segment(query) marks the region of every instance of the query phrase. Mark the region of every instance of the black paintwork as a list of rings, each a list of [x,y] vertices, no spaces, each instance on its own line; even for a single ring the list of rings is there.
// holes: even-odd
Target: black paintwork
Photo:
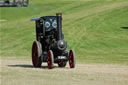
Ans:
[[[47,16],[35,18],[34,18],[31,20],[36,22],[36,40],[40,42],[42,46],[42,52],[43,50],[42,57],[43,62],[47,62],[47,53],[50,49],[51,50],[53,51],[54,59],[54,63],[59,63],[57,62],[63,61],[67,62],[69,60],[68,56],[68,52],[66,50],[67,46],[67,42],[65,41],[64,40],[64,35],[62,33],[62,18],[61,14],[57,14],[57,16]],[[56,20],[57,26],[55,27],[52,26],[53,22],[55,22]],[[45,25],[46,22],[49,22],[50,23],[50,27],[49,25],[48,23],[49,28],[48,26],[47,28]],[[58,59],[58,56],[63,56],[63,58],[62,59]]]

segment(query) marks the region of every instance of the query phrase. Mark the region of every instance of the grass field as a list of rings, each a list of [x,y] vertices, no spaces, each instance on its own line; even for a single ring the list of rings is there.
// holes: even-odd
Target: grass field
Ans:
[[[35,23],[30,21],[31,18],[36,17],[48,15],[54,15],[58,12],[62,12],[63,14],[63,31],[65,35],[65,40],[67,40],[69,49],[73,48],[75,50],[77,57],[77,61],[83,63],[113,63],[128,64],[128,51],[127,53],[128,47],[128,31],[127,29],[123,29],[123,27],[128,27],[128,1],[126,0],[90,0],[58,0],[50,1],[52,0],[40,0],[36,1],[32,0],[31,2],[30,0],[30,4],[28,7],[18,8],[12,8],[14,7],[6,8],[0,8],[1,12],[1,22],[0,20],[1,25],[0,29],[1,39],[1,47],[0,51],[2,56],[18,56],[17,58],[22,59],[20,58],[31,59],[31,57],[25,57],[27,56],[31,56],[31,49],[32,43],[35,39]]]
[[[2,85],[36,85],[34,84],[43,85],[67,85],[65,84],[74,85],[84,85],[82,84],[89,85],[127,85],[128,83],[128,24],[128,0],[31,0],[29,7],[8,7],[10,8],[4,7],[0,8],[0,57],[1,55],[0,62],[1,62],[0,67],[2,70],[0,68],[0,79],[2,79]],[[35,23],[29,20],[32,18],[49,15],[56,15],[57,12],[63,12],[63,31],[65,39],[68,43],[68,49],[75,49],[77,65],[75,69],[69,69],[69,65],[65,68],[60,68],[56,67],[52,70],[48,70],[44,65],[41,69],[37,68],[33,68],[31,64],[31,50],[32,44],[35,39]],[[0,84],[1,85],[1,81]]]

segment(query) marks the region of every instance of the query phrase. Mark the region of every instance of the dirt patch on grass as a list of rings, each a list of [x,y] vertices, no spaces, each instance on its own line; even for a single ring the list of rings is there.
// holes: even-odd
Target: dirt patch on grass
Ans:
[[[56,64],[54,69],[50,70],[47,68],[47,64],[45,62],[45,64],[43,63],[41,68],[33,68],[32,64],[31,63],[31,59],[30,61],[16,60],[2,60],[1,69],[2,67],[2,85],[61,85],[67,85],[65,84],[72,85],[109,85],[127,85],[128,83],[128,66],[120,65],[99,64],[77,64],[75,69],[70,69],[68,64],[67,62],[67,66],[64,68],[58,68],[58,67]]]

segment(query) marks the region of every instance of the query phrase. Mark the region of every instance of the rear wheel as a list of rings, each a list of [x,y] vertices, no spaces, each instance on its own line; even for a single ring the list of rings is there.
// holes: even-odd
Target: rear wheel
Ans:
[[[66,66],[66,62],[61,62],[63,61],[59,62],[58,61],[58,66],[61,67],[65,67]]]
[[[48,53],[47,60],[48,68],[51,69],[54,67],[54,59],[52,50],[49,50]]]
[[[32,62],[34,67],[41,67],[42,62],[41,59],[42,51],[42,47],[40,43],[41,42],[35,41],[34,40],[32,47]]]
[[[69,62],[70,68],[75,68],[75,54],[73,50],[70,50],[69,53]]]

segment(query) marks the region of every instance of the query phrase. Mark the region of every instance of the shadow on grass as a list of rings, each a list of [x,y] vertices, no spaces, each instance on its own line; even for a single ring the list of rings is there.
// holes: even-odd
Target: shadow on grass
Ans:
[[[35,67],[34,67],[31,65],[24,65],[26,64],[22,65],[18,64],[19,65],[6,65],[10,67],[15,67],[28,68],[37,68],[44,69],[48,69],[48,66]],[[55,68],[59,68],[61,67],[55,66],[53,67]],[[66,66],[65,68],[67,68]]]
[[[16,67],[29,68],[33,68],[33,66],[31,65],[24,65],[26,64],[22,65],[18,64],[19,65],[7,65],[10,67]]]
[[[128,29],[128,27],[120,27],[123,29]]]

